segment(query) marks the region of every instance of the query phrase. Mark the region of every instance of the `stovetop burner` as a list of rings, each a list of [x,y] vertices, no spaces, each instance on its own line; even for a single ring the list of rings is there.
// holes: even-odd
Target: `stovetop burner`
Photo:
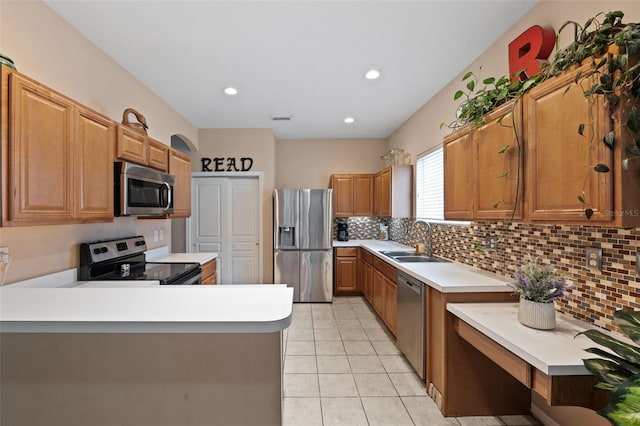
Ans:
[[[146,242],[142,236],[80,244],[80,266],[78,272],[78,277],[80,281],[111,280],[144,280],[159,281],[161,285],[176,284],[200,284],[201,269],[199,263],[168,263],[146,262]]]

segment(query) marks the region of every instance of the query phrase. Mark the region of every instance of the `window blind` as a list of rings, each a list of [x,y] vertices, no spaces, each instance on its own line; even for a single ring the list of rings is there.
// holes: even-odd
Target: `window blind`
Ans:
[[[421,219],[444,220],[444,184],[443,161],[443,148],[439,147],[420,156],[416,160],[416,217]]]

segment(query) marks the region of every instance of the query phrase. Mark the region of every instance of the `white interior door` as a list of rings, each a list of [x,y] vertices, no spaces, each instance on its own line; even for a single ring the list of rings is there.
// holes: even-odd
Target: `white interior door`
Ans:
[[[191,236],[189,245],[192,252],[218,252],[218,282],[222,284],[250,284],[262,282],[262,270],[261,237],[262,231],[261,193],[259,177],[197,177],[192,178],[193,197],[192,216],[187,222],[187,234]]]
[[[209,179],[192,179],[192,195],[191,252],[216,252],[221,253],[223,246],[223,225],[226,219],[222,207],[224,197],[225,183],[223,179],[215,178]]]
[[[231,283],[257,283],[261,281],[259,274],[258,260],[260,256],[259,237],[259,211],[260,196],[258,188],[257,179],[245,178],[233,178],[228,180],[227,191],[229,222],[228,230],[229,234],[229,255],[231,276],[228,277]]]

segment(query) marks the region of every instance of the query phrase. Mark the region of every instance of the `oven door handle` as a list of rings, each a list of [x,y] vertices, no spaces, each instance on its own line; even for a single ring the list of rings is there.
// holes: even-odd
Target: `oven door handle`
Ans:
[[[164,206],[164,211],[168,211],[169,210],[171,206],[172,192],[171,186],[166,182],[163,182],[167,190],[167,202],[165,208]]]

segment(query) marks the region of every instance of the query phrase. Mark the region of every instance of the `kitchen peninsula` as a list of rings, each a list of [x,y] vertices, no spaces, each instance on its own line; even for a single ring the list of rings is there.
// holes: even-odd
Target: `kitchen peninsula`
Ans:
[[[277,285],[106,287],[25,288],[9,285],[0,289],[1,386],[2,424],[57,425],[83,424],[102,425],[192,425],[215,424],[236,425],[247,424],[280,425],[282,415],[282,331],[291,323],[293,289]]]

